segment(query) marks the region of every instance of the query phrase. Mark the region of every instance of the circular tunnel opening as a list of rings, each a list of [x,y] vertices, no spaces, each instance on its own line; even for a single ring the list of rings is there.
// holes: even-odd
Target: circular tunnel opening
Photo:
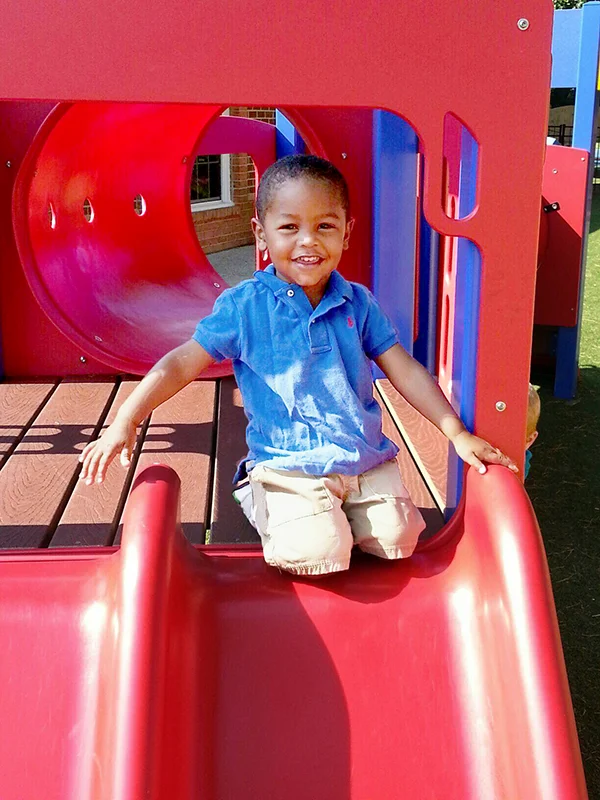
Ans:
[[[197,155],[193,165],[190,189],[190,200],[193,223],[200,244],[213,268],[220,276],[222,286],[234,286],[244,280],[251,278],[257,267],[256,249],[251,227],[256,193],[256,167],[249,153],[236,153]],[[274,124],[275,115],[272,111],[270,124]]]

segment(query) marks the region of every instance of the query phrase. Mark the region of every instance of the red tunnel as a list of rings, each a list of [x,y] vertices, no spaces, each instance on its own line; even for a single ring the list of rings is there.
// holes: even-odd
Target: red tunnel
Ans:
[[[25,275],[36,298],[53,323],[84,352],[120,372],[143,373],[167,351],[190,337],[198,320],[211,311],[214,301],[227,286],[206,258],[195,235],[189,200],[190,176],[196,154],[248,153],[253,160],[258,177],[275,158],[275,127],[254,120],[219,116],[223,109],[219,106],[88,103],[56,107],[43,124],[19,172],[14,195],[13,216],[16,239]],[[211,375],[229,373],[228,365],[214,365]]]

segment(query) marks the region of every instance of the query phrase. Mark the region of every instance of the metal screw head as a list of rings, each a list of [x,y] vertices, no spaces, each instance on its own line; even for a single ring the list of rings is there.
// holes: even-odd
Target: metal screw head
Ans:
[[[84,356],[80,356],[80,362],[83,364],[87,363],[87,358]]]
[[[213,284],[215,288],[220,288],[220,284],[216,282]]]
[[[503,401],[497,401],[495,405],[496,409],[498,412],[502,412],[506,410],[506,403]]]
[[[558,169],[553,169],[552,172],[553,174],[557,174],[558,173]]]
[[[524,31],[528,29],[530,24],[528,19],[524,18],[520,18],[517,23],[517,28],[518,26],[519,30]]]
[[[11,168],[12,164],[10,160],[7,160],[6,162],[6,166],[7,168]]]
[[[344,159],[344,160],[348,158],[348,154],[346,152],[342,152],[341,155],[342,159]]]

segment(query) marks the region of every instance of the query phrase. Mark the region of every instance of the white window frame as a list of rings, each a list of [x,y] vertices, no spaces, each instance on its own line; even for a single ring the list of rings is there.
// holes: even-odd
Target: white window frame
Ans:
[[[231,198],[231,179],[230,154],[221,154],[221,199],[217,200],[198,201],[190,203],[192,212],[198,212],[235,206]]]
[[[221,162],[221,198],[218,200],[196,201],[191,203],[191,211],[194,213],[224,208],[229,208],[235,205],[231,196],[231,158],[230,154],[220,154]],[[221,116],[229,116],[230,112],[227,108]]]

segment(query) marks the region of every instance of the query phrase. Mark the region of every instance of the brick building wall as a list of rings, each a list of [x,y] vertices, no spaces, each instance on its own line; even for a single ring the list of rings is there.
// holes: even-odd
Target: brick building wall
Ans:
[[[202,211],[194,211],[192,215],[196,232],[203,251],[208,254],[253,243],[253,239],[250,222],[254,212],[255,180],[254,167],[250,157],[244,154],[230,156],[231,194],[232,206]],[[230,116],[241,116],[275,124],[275,109],[239,107],[229,109]]]

